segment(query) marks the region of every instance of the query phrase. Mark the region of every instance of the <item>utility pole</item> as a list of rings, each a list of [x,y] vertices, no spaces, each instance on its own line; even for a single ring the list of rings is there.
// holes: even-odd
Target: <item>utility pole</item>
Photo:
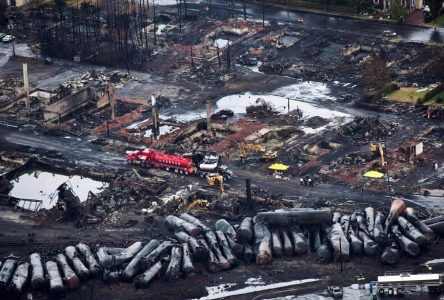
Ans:
[[[264,28],[265,26],[265,3],[264,1],[266,0],[262,0],[262,24]]]
[[[289,24],[290,23],[289,18],[289,0],[286,0],[286,4],[287,14],[287,23]]]
[[[385,170],[385,171],[387,178],[387,184],[388,186],[390,199],[393,200],[392,197],[391,187],[390,178],[388,170],[388,166],[387,161],[384,160],[384,155],[385,153],[382,147],[382,143],[379,143],[378,145],[380,154],[381,156],[381,161]],[[387,151],[387,146],[384,142],[385,151]]]
[[[29,87],[28,72],[27,63],[24,63],[23,66],[23,78],[24,88],[26,99],[26,109],[28,112],[30,108],[29,93]]]
[[[115,121],[115,101],[114,92],[111,84],[109,84],[106,93],[107,91],[108,100],[110,105],[111,111],[111,120],[114,121]]]
[[[153,94],[151,97],[152,115],[153,123],[152,134],[155,138],[156,137],[159,135],[159,130],[158,119],[156,103],[156,98]]]
[[[290,112],[290,98],[287,98],[288,104],[287,106],[288,110],[288,115]]]
[[[212,132],[211,127],[211,118],[212,108],[211,103],[208,99],[206,103],[207,117],[207,133],[211,135]]]
[[[217,50],[218,64],[219,68],[221,68],[221,62],[220,53],[220,49],[218,45],[217,46]]]
[[[227,69],[230,70],[231,68],[231,50],[230,41],[227,46]]]
[[[385,171],[387,178],[387,182],[389,193],[390,199],[393,200],[392,195],[391,186],[389,172],[388,174],[387,162],[385,162]]]
[[[252,197],[251,188],[251,180],[250,178],[246,178],[246,204],[248,212],[253,212],[254,209],[253,205],[254,206]]]
[[[17,56],[16,55],[15,50],[15,38],[13,34],[14,23],[13,23],[12,19],[9,19],[9,23],[7,27],[10,29],[10,35],[13,37],[11,43],[12,41],[12,45],[13,57]]]
[[[156,19],[155,5],[154,0],[153,1],[153,16],[154,32],[154,45],[157,45],[157,40]]]
[[[340,261],[341,273],[343,270],[343,263],[342,250],[342,246],[341,239],[342,241],[341,237],[339,240],[340,256]]]

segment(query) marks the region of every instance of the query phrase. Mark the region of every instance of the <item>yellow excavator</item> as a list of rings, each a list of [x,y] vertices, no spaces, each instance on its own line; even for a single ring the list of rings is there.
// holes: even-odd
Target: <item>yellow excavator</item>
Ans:
[[[225,191],[224,186],[224,179],[222,175],[218,174],[211,174],[207,176],[207,181],[210,186],[214,186],[217,183],[219,183],[219,187],[222,195]]]
[[[377,154],[379,153],[381,161],[381,166],[385,166],[384,156],[385,142],[371,142],[370,145],[370,149],[372,153]]]
[[[276,158],[277,156],[277,151],[272,151],[265,149],[262,145],[258,144],[251,144],[241,143],[240,146],[241,153],[241,157],[242,161],[245,161],[251,152],[258,153],[260,156],[260,160],[272,160]]]
[[[194,200],[187,208],[187,212],[188,212],[194,208],[194,207],[198,206],[204,209],[208,209],[209,207],[209,202],[207,200],[197,199],[198,200]]]

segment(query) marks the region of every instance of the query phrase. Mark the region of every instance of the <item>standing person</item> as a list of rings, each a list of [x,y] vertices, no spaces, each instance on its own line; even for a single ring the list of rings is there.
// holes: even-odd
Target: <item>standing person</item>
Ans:
[[[308,180],[308,183],[311,188],[312,186],[313,188],[313,181],[310,177]]]
[[[300,185],[303,186],[304,184],[304,180],[301,176],[300,181]]]

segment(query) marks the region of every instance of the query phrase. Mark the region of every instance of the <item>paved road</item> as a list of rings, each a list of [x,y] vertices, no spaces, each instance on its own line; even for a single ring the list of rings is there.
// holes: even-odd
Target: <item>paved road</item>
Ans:
[[[109,153],[98,151],[97,147],[93,144],[88,139],[69,136],[62,137],[46,135],[22,127],[16,128],[8,126],[8,122],[0,121],[0,144],[18,145],[32,147],[38,149],[55,151],[61,154],[63,158],[77,165],[85,167],[93,167],[114,170],[126,167],[126,161],[124,157]]]
[[[397,33],[398,37],[407,42],[427,42],[444,43],[444,28],[437,28],[436,32],[433,28],[426,28],[426,29],[394,24],[379,23],[356,19],[343,18],[307,12],[298,12],[292,11],[287,13],[287,10],[273,7],[265,7],[265,18],[267,22],[274,21],[282,23],[289,22],[294,25],[301,26],[323,30],[348,31],[362,35],[375,36],[380,36],[386,29]],[[225,18],[230,17],[231,13],[230,9],[224,0],[212,0],[212,11],[214,15]],[[254,4],[247,4],[247,17],[249,20],[253,19],[262,22],[262,6]],[[188,8],[200,11],[207,5],[207,1],[196,1],[188,4]],[[236,1],[235,16],[242,20],[243,17],[242,6],[240,2]],[[300,17],[305,21],[303,25],[296,22]]]

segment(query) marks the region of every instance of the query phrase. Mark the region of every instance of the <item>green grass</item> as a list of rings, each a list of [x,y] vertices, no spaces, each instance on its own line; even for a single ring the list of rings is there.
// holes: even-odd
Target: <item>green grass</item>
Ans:
[[[388,99],[391,101],[409,103],[415,104],[418,98],[424,97],[424,95],[428,92],[426,91],[417,92],[417,88],[411,87],[404,87],[393,92],[388,95]]]
[[[441,27],[444,27],[444,14],[440,16],[431,22],[430,23],[430,24]]]
[[[444,99],[444,91],[441,92],[430,99],[423,104],[428,105],[435,103],[438,98]],[[444,105],[444,103],[439,103],[442,105]]]

